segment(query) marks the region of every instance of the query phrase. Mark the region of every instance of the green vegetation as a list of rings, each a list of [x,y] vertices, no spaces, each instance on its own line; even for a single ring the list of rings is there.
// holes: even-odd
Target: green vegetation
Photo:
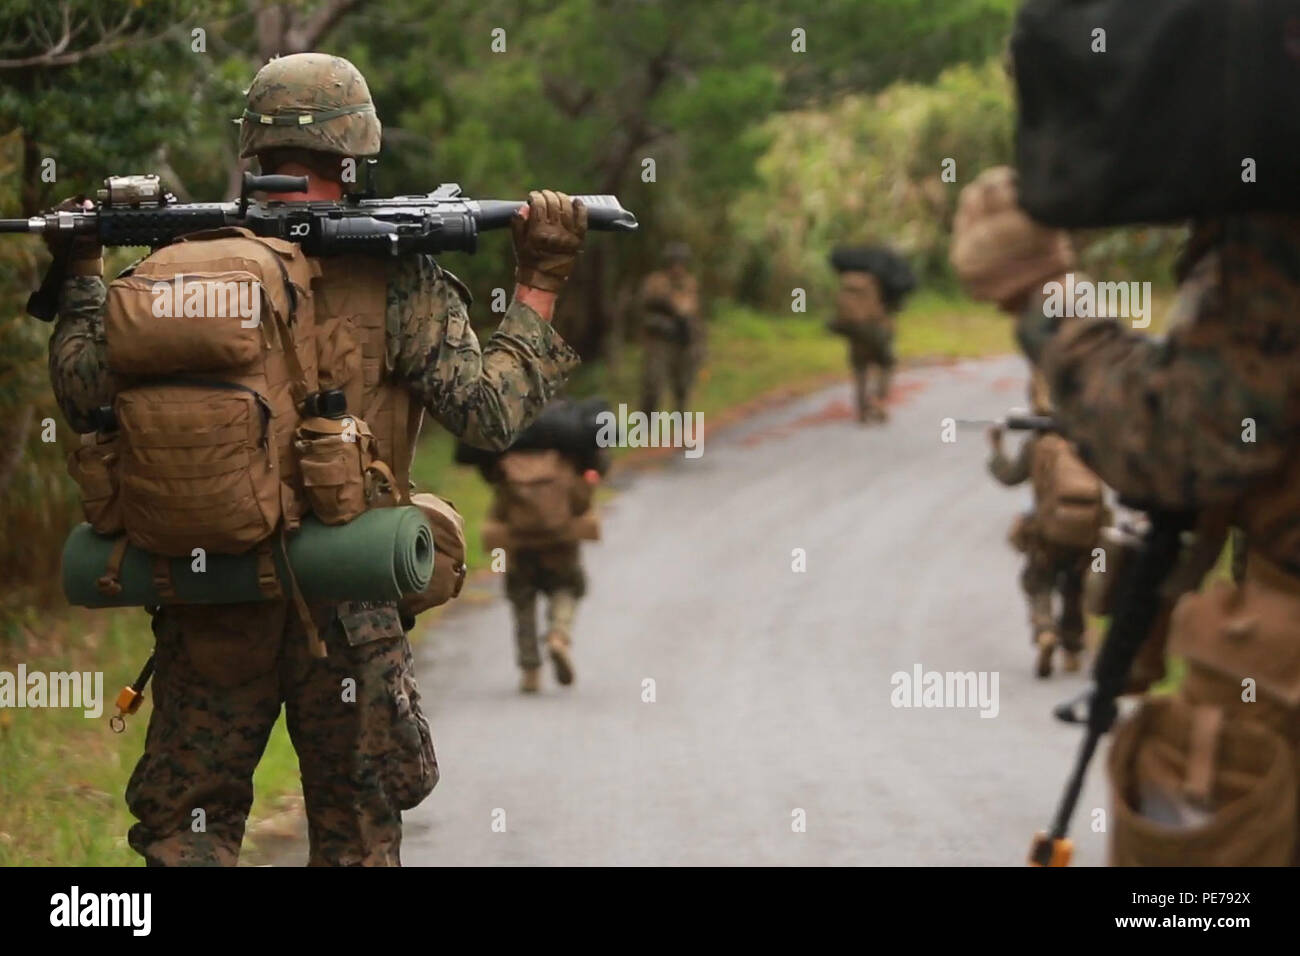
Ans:
[[[151,704],[149,699],[120,736],[110,731],[109,721],[118,689],[135,679],[153,644],[147,614],[141,610],[93,612],[74,610],[10,621],[0,640],[0,668],[12,671],[21,660],[29,672],[83,670],[103,671],[103,715],[89,720],[81,710],[0,708],[0,866],[25,865],[111,866],[136,865],[142,862],[124,841],[132,820],[122,794],[141,751]],[[299,789],[297,763],[282,720],[277,725],[255,776],[256,797],[246,849],[257,850],[256,824],[277,812]]]

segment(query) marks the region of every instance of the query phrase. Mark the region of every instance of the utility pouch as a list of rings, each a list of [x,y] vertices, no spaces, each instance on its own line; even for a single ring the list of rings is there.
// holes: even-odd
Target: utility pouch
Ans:
[[[69,455],[68,464],[69,473],[80,490],[83,512],[86,520],[97,533],[114,536],[124,530],[118,484],[119,436],[114,433],[95,432],[81,436],[81,445]]]
[[[1253,721],[1227,717],[1219,707],[1193,705],[1180,698],[1147,698],[1139,712],[1117,729],[1109,760],[1114,812],[1111,848],[1113,866],[1289,866],[1293,860],[1297,829],[1295,761],[1291,750],[1280,734]]]
[[[1266,723],[1285,734],[1293,743],[1300,744],[1300,640],[1300,583],[1254,550],[1248,558],[1246,575],[1241,585],[1217,582],[1202,592],[1185,594],[1175,607],[1171,622],[1169,650],[1189,663],[1184,692],[1191,698],[1216,703],[1244,718]],[[1251,690],[1249,702],[1242,699]]]
[[[128,389],[118,394],[114,408],[121,426],[120,497],[123,518],[131,543],[143,550],[172,557],[190,556],[194,547],[217,554],[242,554],[274,532],[281,516],[281,495],[270,404],[264,396],[250,388],[230,383],[176,380]]]
[[[294,433],[294,449],[309,507],[318,519],[326,525],[345,524],[366,511],[374,495],[373,483],[368,493],[368,475],[376,465],[377,445],[371,430],[363,420],[355,416],[343,416],[336,418],[312,417],[304,419]]]
[[[466,543],[463,518],[452,503],[433,494],[421,493],[412,496],[411,503],[422,511],[433,532],[435,554],[433,572],[428,586],[421,592],[405,597],[398,605],[403,615],[415,616],[423,611],[446,603],[459,595],[467,573],[466,556]]]

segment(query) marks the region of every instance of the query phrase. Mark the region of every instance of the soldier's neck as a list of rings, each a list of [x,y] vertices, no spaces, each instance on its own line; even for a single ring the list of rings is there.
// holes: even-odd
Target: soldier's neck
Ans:
[[[321,200],[329,201],[341,199],[343,195],[343,184],[323,178],[304,164],[293,162],[287,162],[277,168],[274,172],[279,175],[308,176],[308,189],[302,192],[280,193],[268,193],[268,200],[299,202]]]

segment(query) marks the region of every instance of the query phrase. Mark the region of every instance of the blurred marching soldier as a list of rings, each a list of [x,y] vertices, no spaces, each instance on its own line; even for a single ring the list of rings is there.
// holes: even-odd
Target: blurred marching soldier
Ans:
[[[1150,0],[1140,6],[1118,0],[1029,0],[1018,15],[1011,48],[1018,95],[1017,166],[987,171],[963,190],[954,224],[952,262],[963,281],[1017,318],[1016,339],[1048,383],[1058,425],[1122,502],[1147,512],[1151,526],[1120,589],[1095,682],[1111,693],[1126,676],[1131,691],[1160,676],[1159,667],[1122,676],[1100,666],[1163,658],[1165,646],[1187,666],[1174,695],[1148,696],[1133,716],[1117,725],[1108,761],[1112,790],[1111,862],[1118,865],[1294,865],[1300,861],[1300,459],[1300,376],[1300,175],[1293,160],[1300,143],[1300,96],[1293,39],[1295,4],[1286,0],[1227,6],[1207,0]],[[1178,290],[1165,336],[1149,337],[1112,318],[1063,313],[1054,299],[1067,276],[1024,267],[1025,257],[1069,248],[1064,230],[1190,220],[1188,240],[1175,269]],[[1235,580],[1199,587],[1235,527],[1248,552]],[[1073,795],[1073,777],[1050,835],[1036,844],[1035,862],[1050,862],[1068,851],[1063,828]],[[1093,694],[1089,702],[1089,741],[1113,719],[1114,704]],[[1104,58],[1076,42],[1088,32],[1126,38]]]
[[[831,265],[840,274],[835,313],[827,324],[829,330],[849,341],[849,361],[853,377],[856,415],[860,423],[885,422],[888,417],[886,404],[895,363],[893,347],[896,314],[915,284],[910,268],[898,255],[883,247],[838,247],[831,254]]]
[[[701,313],[697,280],[690,270],[692,255],[689,246],[681,242],[666,244],[663,254],[663,268],[646,276],[639,292],[639,304],[644,356],[641,402],[641,409],[647,413],[659,410],[660,397],[666,386],[671,389],[675,410],[685,412],[689,395],[702,360],[705,341],[705,329]]]
[[[494,499],[482,532],[484,549],[505,551],[505,591],[514,615],[516,662],[521,671],[520,692],[535,693],[540,689],[542,644],[551,660],[556,681],[565,687],[574,683],[575,673],[571,650],[577,605],[586,592],[586,577],[580,554],[581,541],[599,539],[600,525],[594,506],[595,489],[609,465],[606,452],[595,445],[595,414],[607,407],[601,399],[582,402],[554,401],[505,453],[491,455],[462,446],[457,450],[458,461],[477,465],[485,480],[494,487]],[[539,596],[546,599],[546,629],[539,644],[537,609]]]
[[[1051,676],[1054,650],[1062,648],[1066,673],[1079,670],[1085,627],[1082,604],[1084,580],[1100,531],[1110,521],[1100,480],[1080,461],[1068,441],[1055,433],[1036,433],[1026,437],[1014,459],[1005,455],[1001,444],[1002,430],[995,427],[990,433],[992,452],[988,469],[999,482],[1010,487],[1031,480],[1034,496],[1033,510],[1016,518],[1009,535],[1010,544],[1026,556],[1020,582],[1028,601],[1032,641],[1038,650],[1036,672],[1039,677]],[[1031,385],[1031,402],[1034,415],[1051,416],[1051,407],[1045,381],[1035,372]],[[1054,600],[1059,593],[1061,605],[1059,617],[1054,614]]]

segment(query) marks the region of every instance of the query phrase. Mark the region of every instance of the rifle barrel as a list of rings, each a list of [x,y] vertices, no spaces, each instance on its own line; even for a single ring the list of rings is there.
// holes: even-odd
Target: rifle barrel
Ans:
[[[43,232],[44,220],[38,216],[30,219],[0,219],[0,233],[20,233]]]
[[[617,198],[611,195],[586,195],[572,197],[583,202],[588,211],[588,228],[594,231],[634,231],[639,227],[635,215],[621,206]],[[515,213],[527,201],[491,200],[478,200],[473,204],[477,207],[476,217],[479,230],[488,230],[506,227]]]

